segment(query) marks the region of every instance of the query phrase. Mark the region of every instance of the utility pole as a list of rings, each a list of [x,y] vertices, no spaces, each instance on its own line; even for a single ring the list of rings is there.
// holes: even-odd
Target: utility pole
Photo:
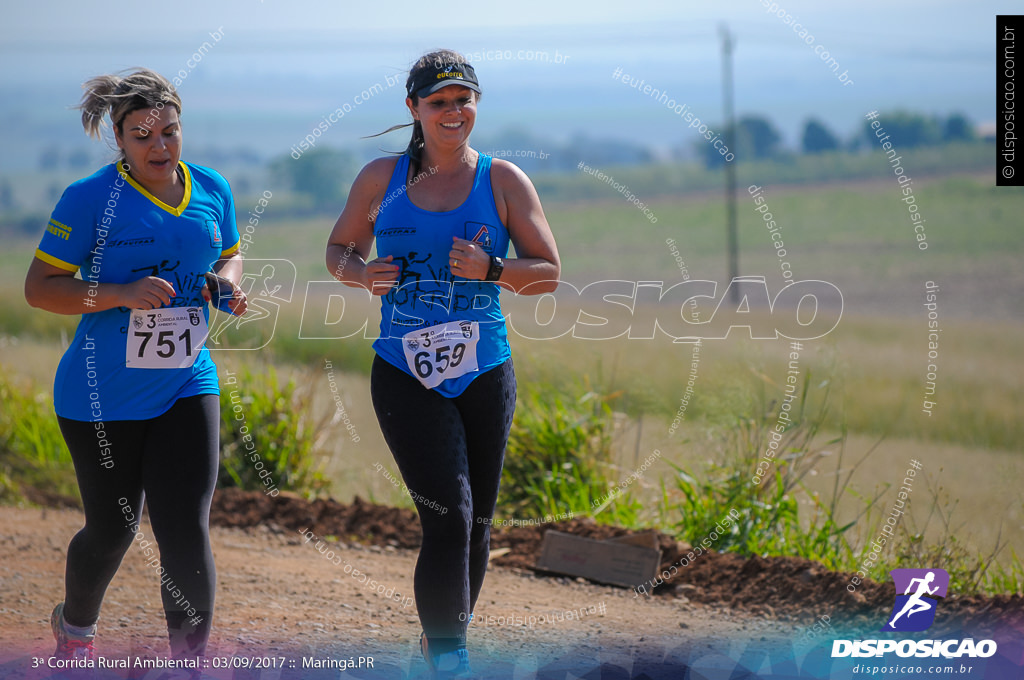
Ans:
[[[720,30],[722,38],[723,72],[723,103],[725,122],[725,143],[731,152],[735,154],[736,130],[733,102],[733,84],[732,61],[733,39],[726,24],[722,24]],[[736,200],[736,157],[731,162],[725,161],[727,233],[729,284],[739,276]],[[738,288],[730,285],[732,303],[738,303]]]

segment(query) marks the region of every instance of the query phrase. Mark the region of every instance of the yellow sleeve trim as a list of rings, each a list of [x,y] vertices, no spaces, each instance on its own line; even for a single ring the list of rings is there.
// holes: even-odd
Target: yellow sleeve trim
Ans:
[[[240,244],[240,240],[231,247],[225,250],[222,250],[221,256],[224,257],[231,256],[239,250]]]
[[[124,171],[124,167],[122,161],[118,161],[117,168],[119,174],[125,178],[127,182],[158,207],[170,213],[175,216],[180,216],[188,206],[191,195],[192,181],[190,172],[187,166],[183,161],[179,161],[179,167],[183,170],[183,174],[185,178],[184,187],[185,191],[181,203],[176,207],[170,206],[154,196],[146,189],[135,181],[136,180]]]
[[[64,261],[50,255],[37,248],[35,252],[35,257],[46,263],[61,269],[74,273],[78,271],[80,267]]]

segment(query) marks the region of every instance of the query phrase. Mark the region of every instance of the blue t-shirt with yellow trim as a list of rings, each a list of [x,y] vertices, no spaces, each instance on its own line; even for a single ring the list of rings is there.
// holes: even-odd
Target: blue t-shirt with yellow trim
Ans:
[[[73,183],[65,190],[52,215],[35,257],[70,272],[80,271],[82,279],[102,283],[129,283],[148,276],[160,277],[172,284],[176,294],[167,307],[202,307],[209,323],[209,310],[201,295],[203,276],[219,258],[233,254],[240,247],[233,201],[227,180],[211,169],[180,162],[186,192],[178,207],[164,204],[126,174],[121,163],[108,165],[89,177]],[[132,310],[118,306],[108,310],[83,314],[75,335],[57,369],[54,387],[55,410],[59,416],[80,421],[144,420],[163,414],[181,397],[219,393],[217,372],[208,350],[204,346],[191,367],[168,369],[127,368],[126,363],[127,331]]]

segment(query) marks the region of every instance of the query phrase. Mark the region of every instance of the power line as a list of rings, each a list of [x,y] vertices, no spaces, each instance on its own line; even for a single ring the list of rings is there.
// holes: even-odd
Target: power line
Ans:
[[[731,298],[733,303],[738,303],[738,287],[730,285],[739,276],[737,219],[736,208],[736,164],[738,160],[735,156],[732,161],[727,161],[725,170],[728,255],[728,263]],[[733,39],[726,24],[721,25],[722,48],[723,110],[725,120],[725,144],[731,150],[735,150],[736,127],[734,115],[732,63]]]

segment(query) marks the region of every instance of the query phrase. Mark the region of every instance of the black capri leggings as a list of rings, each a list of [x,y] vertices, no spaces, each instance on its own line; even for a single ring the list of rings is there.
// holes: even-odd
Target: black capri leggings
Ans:
[[[219,396],[207,394],[178,399],[166,413],[148,420],[104,422],[102,434],[93,423],[57,417],[72,457],[85,512],[85,527],[74,536],[68,548],[65,582],[65,621],[74,626],[90,626],[97,621],[105,591],[132,543],[160,577],[162,599],[169,632],[172,657],[203,655],[209,636],[216,578],[208,531],[209,513],[217,476],[219,440]],[[138,527],[144,500],[148,506],[153,536],[146,536]],[[155,538],[160,563],[153,561],[157,551],[146,553]],[[102,455],[108,445],[110,457]]]
[[[516,399],[516,380],[511,359],[475,378],[461,395],[450,399],[424,387],[408,374],[376,356],[371,368],[371,396],[384,438],[416,503],[422,527],[423,540],[415,571],[414,590],[421,623],[431,645],[431,654],[440,654],[465,645],[468,616],[476,604],[486,572],[489,553],[490,523],[496,506],[505,449],[511,426]]]

